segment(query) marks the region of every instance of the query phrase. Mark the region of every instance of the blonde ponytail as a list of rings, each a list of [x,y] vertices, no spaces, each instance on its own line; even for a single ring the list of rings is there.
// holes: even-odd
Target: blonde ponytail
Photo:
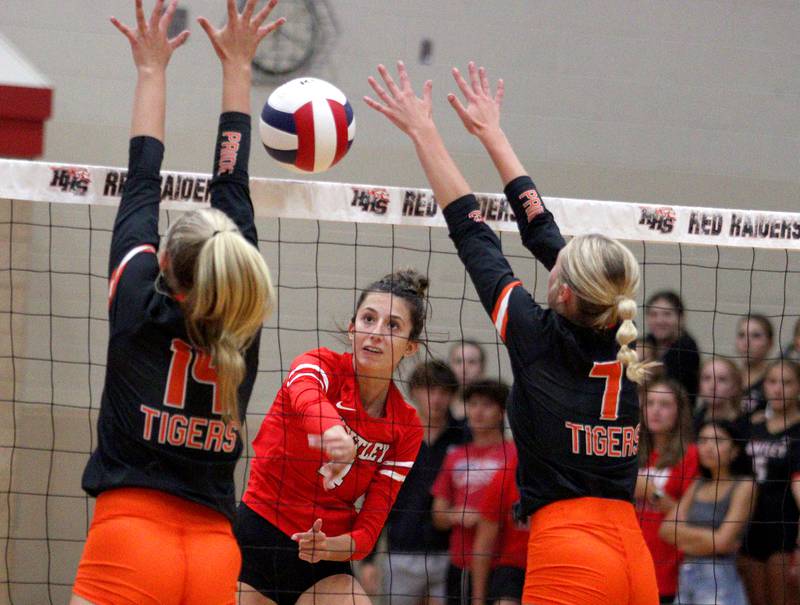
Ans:
[[[216,209],[204,209],[188,213],[177,222],[168,234],[166,246],[172,282],[185,294],[184,309],[187,332],[194,346],[201,348],[211,356],[217,375],[217,394],[225,421],[239,422],[238,389],[247,372],[243,353],[251,343],[274,306],[274,294],[267,265],[258,250],[243,237],[229,217]],[[191,265],[191,278],[187,273]]]
[[[617,358],[626,368],[626,375],[633,382],[642,384],[651,365],[640,362],[637,352],[629,346],[639,335],[633,320],[637,314],[635,298],[639,285],[639,265],[630,250],[617,241],[598,234],[574,237],[559,255],[560,274],[557,278],[567,284],[576,295],[579,320],[591,327],[606,330],[620,323],[616,333],[616,339],[620,346]]]
[[[616,357],[626,368],[626,374],[629,380],[641,384],[646,376],[646,368],[639,360],[637,352],[628,346],[638,338],[638,331],[633,321],[637,314],[637,305],[633,299],[620,296],[617,303],[617,317],[622,321],[616,333],[616,340],[621,347]]]

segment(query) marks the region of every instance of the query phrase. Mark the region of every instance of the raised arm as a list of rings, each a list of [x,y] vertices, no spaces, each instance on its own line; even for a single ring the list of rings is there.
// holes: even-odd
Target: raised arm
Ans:
[[[477,68],[474,62],[470,62],[468,68],[470,82],[468,84],[456,67],[452,69],[453,76],[467,103],[463,105],[455,94],[448,94],[449,102],[461,119],[467,131],[476,136],[484,146],[498,171],[504,187],[504,191],[516,218],[523,243],[548,270],[553,269],[558,253],[565,244],[551,213],[546,209],[535,186],[512,147],[500,125],[500,112],[505,90],[503,80],[499,79],[493,96],[485,67]]]
[[[113,16],[110,21],[129,41],[137,75],[132,117],[128,175],[114,227],[109,262],[109,275],[120,267],[125,256],[138,246],[150,247],[145,251],[154,252],[158,245],[158,207],[160,200],[159,174],[162,159],[165,126],[166,84],[166,69],[174,50],[183,44],[190,34],[186,31],[171,39],[166,35],[177,5],[177,0],[172,0],[164,12],[164,0],[157,1],[149,20],[145,18],[141,0],[135,0],[136,26],[133,30]]]
[[[438,204],[442,209],[452,238],[483,305],[503,340],[512,347],[517,347],[521,359],[528,358],[538,353],[532,350],[537,340],[530,337],[536,330],[542,310],[522,288],[515,288],[520,285],[502,251],[499,238],[483,221],[476,198],[446,148],[433,120],[431,108],[431,81],[425,82],[422,99],[415,96],[405,66],[398,62],[399,86],[381,64],[378,70],[385,83],[385,89],[371,76],[368,81],[382,103],[365,96],[366,104],[384,115],[412,140],[419,160],[429,180]],[[514,322],[519,330],[511,330],[525,336],[513,344],[506,340],[506,326]],[[513,306],[515,310],[516,321],[509,311]]]
[[[420,162],[433,191],[437,202],[443,210],[452,202],[471,193],[471,189],[447,150],[433,120],[431,96],[432,82],[429,80],[424,83],[422,98],[417,97],[411,86],[409,76],[402,61],[397,64],[399,79],[399,86],[382,64],[378,66],[379,73],[384,81],[386,88],[380,85],[374,77],[369,77],[368,82],[383,103],[378,102],[369,97],[363,97],[367,105],[384,115],[411,139]]]
[[[251,63],[259,43],[270,33],[285,22],[282,18],[264,25],[277,0],[272,0],[255,14],[256,0],[248,0],[240,15],[233,0],[227,0],[228,20],[223,29],[217,29],[204,17],[199,17],[198,21],[206,33],[221,63],[223,78],[222,107],[215,150],[211,190],[211,205],[223,211],[233,219],[246,239],[257,246],[257,233],[255,228],[252,202],[250,198],[248,170],[251,132],[250,101],[252,76]]]
[[[112,24],[128,39],[137,71],[137,82],[134,100],[131,129],[131,137],[148,136],[164,141],[165,108],[166,96],[166,68],[173,51],[184,43],[190,34],[187,30],[168,40],[167,32],[177,6],[177,0],[172,0],[164,12],[164,0],[157,1],[149,20],[146,20],[141,0],[136,0],[135,6],[137,27],[133,30],[115,17],[111,17]]]

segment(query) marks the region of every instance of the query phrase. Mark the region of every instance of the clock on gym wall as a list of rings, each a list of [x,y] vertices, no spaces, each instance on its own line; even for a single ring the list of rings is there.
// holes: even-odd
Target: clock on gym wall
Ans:
[[[268,76],[278,76],[292,73],[308,65],[321,43],[323,34],[319,11],[315,0],[281,0],[270,16],[270,20],[283,16],[287,21],[276,31],[267,36],[260,45],[252,63],[254,70]],[[247,0],[239,0],[240,11]],[[256,11],[265,3],[259,2]]]

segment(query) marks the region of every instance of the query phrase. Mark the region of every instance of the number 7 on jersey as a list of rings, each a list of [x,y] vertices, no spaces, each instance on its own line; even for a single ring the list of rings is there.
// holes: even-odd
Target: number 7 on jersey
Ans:
[[[612,421],[617,420],[618,416],[620,399],[622,375],[622,363],[619,361],[610,361],[608,362],[594,362],[592,369],[589,374],[590,377],[605,379],[605,386],[603,394],[600,418],[602,420]]]

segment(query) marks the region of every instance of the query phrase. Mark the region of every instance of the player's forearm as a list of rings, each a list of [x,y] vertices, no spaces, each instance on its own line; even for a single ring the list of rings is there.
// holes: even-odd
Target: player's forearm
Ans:
[[[434,125],[430,125],[411,134],[411,138],[415,146],[416,153],[439,205],[443,209],[453,201],[471,192],[469,185],[456,165],[446,148],[440,134]]]
[[[251,110],[251,101],[250,97],[251,91],[252,74],[250,64],[244,64],[236,62],[232,63],[223,62],[223,87],[222,112],[229,112],[233,111],[250,114]]]
[[[133,107],[131,127],[131,138],[139,136],[150,136],[163,142],[165,138],[166,79],[165,68],[153,67],[141,67],[138,71]]]
[[[344,535],[326,538],[326,547],[323,559],[333,561],[346,561],[351,560],[356,552],[356,546],[355,541],[350,534],[342,534]]]
[[[521,162],[513,149],[504,132],[498,128],[482,134],[479,138],[487,151],[495,166],[500,176],[504,187],[514,179],[527,174]]]

